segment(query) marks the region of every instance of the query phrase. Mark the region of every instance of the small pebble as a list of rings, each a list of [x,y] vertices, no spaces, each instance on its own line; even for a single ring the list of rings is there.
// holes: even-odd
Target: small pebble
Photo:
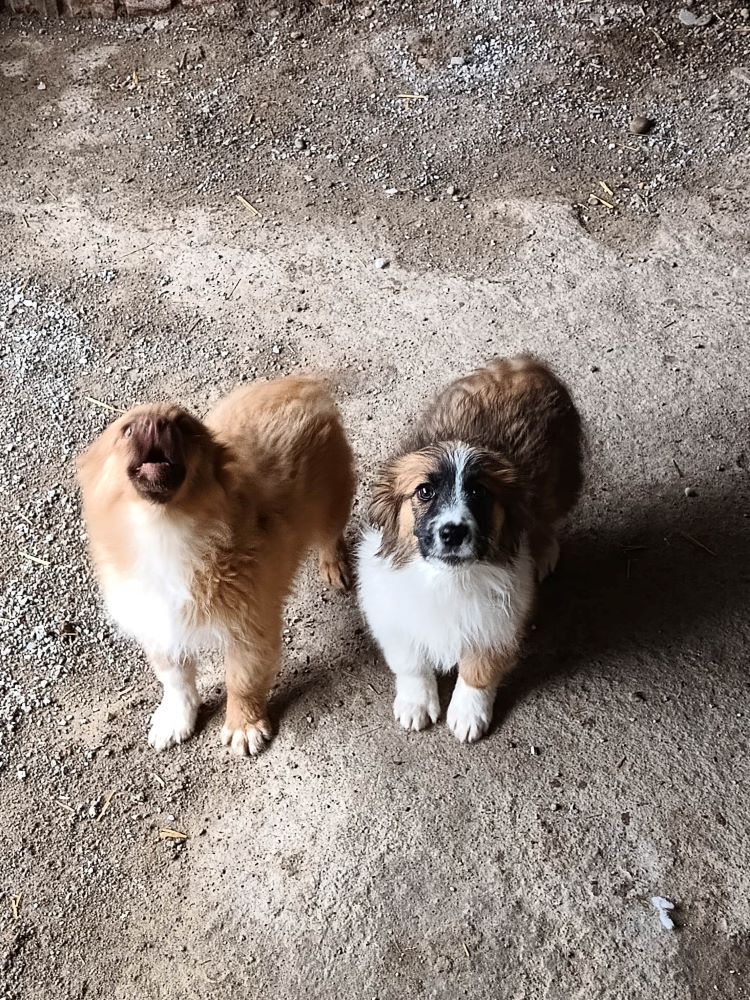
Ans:
[[[455,56],[450,59],[450,66],[454,68],[458,68],[462,67],[466,65],[466,61],[465,57],[461,56]]]
[[[374,258],[374,264],[375,268],[380,269],[384,269],[388,267],[390,263],[388,259],[384,258]]]
[[[654,120],[644,115],[638,115],[633,118],[629,126],[631,133],[640,135],[647,134],[652,130],[655,124]]]
[[[40,91],[44,91],[47,89],[46,84],[42,81],[40,80],[37,85],[37,89]]]
[[[454,196],[458,194],[458,188],[454,185],[449,185],[446,189],[446,194],[450,196]]]
[[[301,137],[297,137],[294,141],[294,146],[295,150],[302,151],[300,150],[305,150],[307,145],[305,140]]]
[[[290,32],[289,36],[292,41],[296,41],[303,38],[303,32],[297,30]]]
[[[684,495],[689,498],[697,497],[699,492],[693,487],[685,487]]]
[[[710,25],[713,20],[713,14],[709,13],[701,15],[697,15],[686,8],[682,8],[678,13],[678,19],[684,25],[690,27],[704,27]]]

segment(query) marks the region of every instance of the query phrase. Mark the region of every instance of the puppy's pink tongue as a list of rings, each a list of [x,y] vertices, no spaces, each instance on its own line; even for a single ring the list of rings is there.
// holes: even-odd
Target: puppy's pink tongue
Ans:
[[[138,470],[140,478],[152,481],[156,481],[162,478],[163,474],[168,467],[169,463],[163,462],[146,462],[141,465]]]

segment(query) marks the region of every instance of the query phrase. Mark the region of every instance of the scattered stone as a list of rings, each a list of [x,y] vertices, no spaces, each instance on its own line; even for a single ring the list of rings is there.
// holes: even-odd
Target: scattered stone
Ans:
[[[278,343],[274,343],[272,346],[272,353],[276,355],[280,355],[282,351],[282,346]]]
[[[47,87],[45,82],[40,80],[37,85],[37,90],[42,91],[46,91]]]
[[[307,144],[305,140],[301,137],[297,137],[294,141],[294,149],[300,151],[307,149]]]
[[[641,135],[648,134],[654,128],[655,124],[654,120],[644,115],[637,115],[631,120],[629,128],[631,133]]]
[[[453,68],[458,68],[462,67],[466,65],[466,58],[462,56],[455,56],[450,59],[450,66]]]
[[[454,196],[458,194],[458,189],[455,185],[451,184],[446,189],[446,194],[450,196]]]
[[[687,498],[693,498],[698,496],[697,490],[693,487],[685,487],[684,494]]]
[[[381,270],[387,268],[391,262],[385,258],[380,257],[374,259],[374,264],[375,268]]]
[[[704,27],[711,24],[714,16],[710,13],[699,15],[695,14],[687,8],[681,8],[678,13],[678,19],[684,25],[690,27]]]
[[[296,30],[290,32],[289,36],[290,40],[295,41],[301,40],[304,36],[302,31]]]
[[[664,897],[651,897],[651,903],[658,913],[660,923],[663,928],[667,930],[673,930],[675,925],[668,912],[675,910],[675,904]]]

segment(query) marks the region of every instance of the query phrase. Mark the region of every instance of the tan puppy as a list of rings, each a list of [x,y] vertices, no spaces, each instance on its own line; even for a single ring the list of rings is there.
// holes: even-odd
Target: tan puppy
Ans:
[[[152,718],[149,741],[158,750],[186,740],[194,730],[199,702],[196,684],[196,655],[201,648],[220,647],[225,651],[227,710],[221,741],[238,754],[257,753],[271,736],[266,699],[280,666],[283,606],[300,563],[309,546],[317,546],[322,579],[339,590],[350,585],[344,532],[354,491],[353,461],[337,409],[322,381],[298,377],[241,387],[219,402],[203,423],[175,405],[160,404],[137,407],[111,424],[79,460],[79,475],[92,557],[108,611],[125,632],[140,642],[163,688],[163,700]]]
[[[365,532],[359,551],[359,593],[362,610],[396,680],[395,717],[406,729],[419,730],[438,719],[440,711],[435,673],[458,667],[458,678],[447,714],[448,725],[460,741],[475,741],[489,729],[498,684],[514,667],[534,603],[537,581],[554,569],[559,553],[557,529],[578,498],[582,482],[582,435],[580,419],[568,391],[547,366],[529,356],[490,362],[486,367],[449,385],[423,414],[399,455],[387,464],[375,486],[370,512],[373,525]]]

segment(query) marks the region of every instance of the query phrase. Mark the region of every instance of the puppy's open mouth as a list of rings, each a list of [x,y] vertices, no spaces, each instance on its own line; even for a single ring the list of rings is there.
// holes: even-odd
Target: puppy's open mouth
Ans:
[[[185,479],[186,470],[183,462],[174,462],[169,460],[162,449],[153,446],[146,454],[144,461],[130,466],[129,473],[132,482],[137,491],[147,498],[157,502],[165,502],[171,498]]]

